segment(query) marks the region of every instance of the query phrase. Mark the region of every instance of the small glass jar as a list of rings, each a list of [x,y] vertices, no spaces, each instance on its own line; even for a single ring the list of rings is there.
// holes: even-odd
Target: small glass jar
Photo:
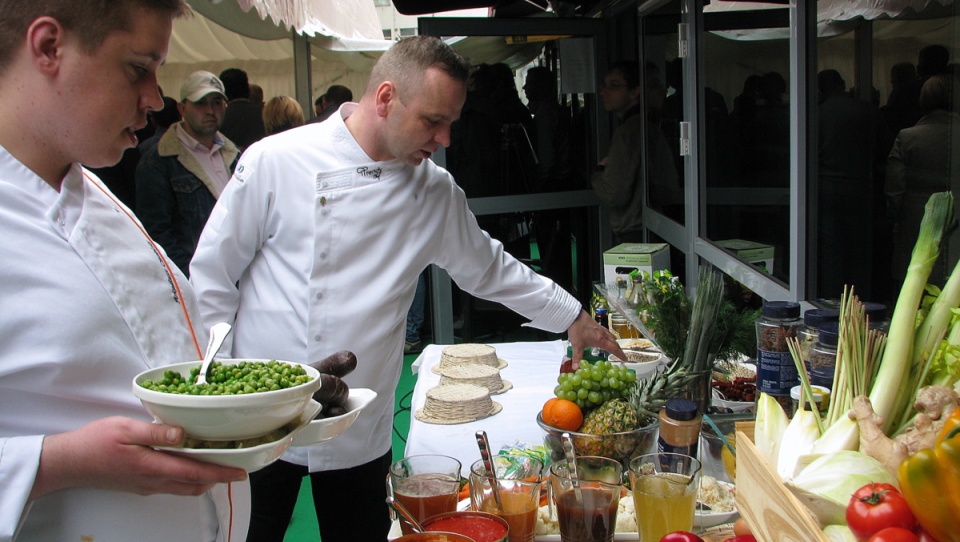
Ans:
[[[826,386],[828,387],[832,385],[832,377],[836,363],[839,328],[839,322],[827,322],[820,327],[818,341],[811,350],[810,356],[807,360],[808,364],[808,375],[812,382],[814,374],[819,374],[821,381],[824,375],[830,374],[831,383]],[[821,382],[817,385],[823,385]]]
[[[800,314],[800,303],[784,301],[772,301],[764,303],[761,316],[756,322],[758,352],[757,361],[757,388],[759,392],[768,394],[778,401],[785,410],[790,406],[790,389],[799,383],[799,377],[786,339],[797,337],[797,332],[803,324]]]
[[[868,302],[863,304],[865,315],[868,319],[869,325],[869,329],[874,329],[888,334],[890,323],[886,304]]]
[[[609,329],[620,339],[640,338],[640,332],[621,314],[615,311],[608,313]]]
[[[803,316],[804,324],[797,330],[797,337],[800,344],[801,358],[807,365],[809,372],[809,358],[811,350],[818,340],[819,332],[819,327],[826,322],[838,321],[840,315],[838,310],[832,309],[811,309],[804,312]]]
[[[818,411],[824,414],[828,409],[829,405],[830,389],[823,386],[817,385],[811,385],[811,390],[817,405]],[[802,386],[795,386],[791,391],[791,409],[786,412],[791,419],[799,408],[800,400],[802,393]],[[806,408],[809,410],[809,403]]]

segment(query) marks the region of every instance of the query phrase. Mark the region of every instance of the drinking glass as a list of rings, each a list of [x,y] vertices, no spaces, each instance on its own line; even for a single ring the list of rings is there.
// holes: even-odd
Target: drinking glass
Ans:
[[[494,514],[506,520],[509,526],[509,541],[514,542],[533,542],[534,538],[540,495],[543,484],[541,479],[542,463],[536,459],[519,456],[492,456],[491,460],[496,476],[496,480],[489,474],[482,460],[476,461],[471,467],[470,481],[471,501],[474,509]],[[499,496],[499,505],[493,489],[496,488]]]
[[[576,467],[579,483],[575,485],[567,461],[560,461],[550,465],[550,480],[552,496],[556,511],[562,542],[612,542],[615,536],[616,518],[621,493],[623,468],[620,462],[608,458],[596,456],[582,456],[576,458]]]
[[[700,486],[701,464],[697,459],[687,455],[671,453],[652,453],[636,457],[630,463],[630,476],[640,542],[657,542],[667,533],[678,531],[691,531],[693,526],[697,498]]]
[[[419,455],[402,458],[391,465],[388,480],[388,491],[393,498],[407,509],[418,522],[440,513],[456,511],[460,482],[461,463],[457,459],[441,455]],[[405,522],[401,521],[401,529],[404,534],[411,534],[412,530]]]

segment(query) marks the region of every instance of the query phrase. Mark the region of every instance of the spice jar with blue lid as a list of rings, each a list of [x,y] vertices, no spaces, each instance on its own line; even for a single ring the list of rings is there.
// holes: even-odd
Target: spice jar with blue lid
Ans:
[[[757,390],[774,397],[786,410],[791,406],[790,389],[799,383],[799,376],[787,343],[787,338],[796,338],[798,331],[803,324],[799,303],[787,301],[769,301],[764,303],[761,316],[756,322],[758,352],[757,359]]]

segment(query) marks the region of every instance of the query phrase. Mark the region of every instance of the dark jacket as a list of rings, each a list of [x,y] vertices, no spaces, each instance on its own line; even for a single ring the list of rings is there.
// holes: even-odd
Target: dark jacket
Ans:
[[[243,152],[247,147],[265,136],[265,128],[262,117],[263,111],[263,106],[252,102],[245,98],[237,98],[228,102],[221,127],[220,132],[228,138]]]
[[[182,147],[174,125],[164,133],[156,145],[147,150],[136,169],[136,214],[152,238],[162,246],[168,255],[185,274],[189,277],[189,264],[207,219],[219,195],[212,181],[191,153]],[[220,150],[221,156],[231,172],[235,166],[240,152],[234,143],[224,136],[224,144]]]

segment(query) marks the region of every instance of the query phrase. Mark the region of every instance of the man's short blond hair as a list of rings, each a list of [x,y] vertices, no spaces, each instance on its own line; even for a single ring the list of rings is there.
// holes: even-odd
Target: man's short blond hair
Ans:
[[[465,84],[469,75],[470,64],[468,60],[439,38],[428,36],[416,36],[400,40],[384,53],[372,69],[366,92],[373,92],[383,81],[392,81],[402,93],[418,91],[425,71],[432,67],[440,69],[456,80]]]

